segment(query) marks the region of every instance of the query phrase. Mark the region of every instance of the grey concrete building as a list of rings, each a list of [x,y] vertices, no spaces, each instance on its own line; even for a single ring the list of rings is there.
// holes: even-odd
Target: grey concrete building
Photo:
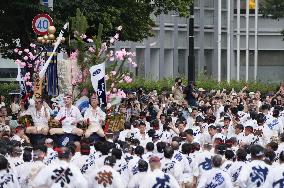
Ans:
[[[116,48],[124,48],[136,50],[138,67],[135,71],[138,76],[145,77],[151,79],[159,79],[165,77],[174,77],[180,75],[187,75],[188,53],[188,19],[178,17],[173,13],[155,17],[156,25],[153,29],[155,37],[149,38],[140,43],[135,43],[129,42],[116,44]],[[202,74],[206,74],[217,80],[217,46],[218,4],[218,0],[195,0],[194,16],[195,18],[195,51],[196,75]],[[284,79],[284,44],[283,37],[280,32],[284,27],[284,19],[275,20],[264,18],[259,13],[258,36],[258,57],[257,80],[277,82]],[[226,79],[227,71],[227,0],[222,0],[222,32],[221,75],[222,79]],[[236,79],[236,43],[237,27],[236,0],[231,0],[231,36],[232,40],[231,45],[231,80]],[[240,79],[244,80],[245,76],[245,16],[245,10],[241,10],[240,37],[240,47],[241,51],[240,64]],[[253,80],[254,50],[254,13],[251,13],[249,23],[250,32],[249,39],[249,80]],[[241,0],[241,9],[245,9],[245,0]]]

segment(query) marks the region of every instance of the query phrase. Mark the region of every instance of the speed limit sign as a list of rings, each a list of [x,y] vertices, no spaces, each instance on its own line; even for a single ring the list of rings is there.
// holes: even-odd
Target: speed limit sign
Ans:
[[[35,16],[32,22],[32,27],[35,33],[39,35],[44,35],[48,34],[48,28],[49,26],[53,26],[53,21],[51,17],[47,14],[37,14],[39,15]]]

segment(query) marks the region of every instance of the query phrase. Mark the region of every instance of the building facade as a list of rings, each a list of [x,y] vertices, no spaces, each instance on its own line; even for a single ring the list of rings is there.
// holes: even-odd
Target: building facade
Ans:
[[[155,36],[144,40],[140,43],[126,42],[116,44],[116,48],[126,48],[137,52],[136,60],[138,64],[138,68],[134,71],[137,76],[153,79],[160,79],[166,77],[175,77],[181,75],[187,75],[188,65],[188,19],[179,17],[173,13],[166,15],[162,15],[155,17],[156,25],[153,29],[153,33]],[[194,16],[195,20],[194,28],[195,30],[195,70],[196,75],[205,74],[217,80],[217,74],[218,50],[217,46],[218,34],[218,0],[195,0]],[[281,32],[284,28],[284,19],[275,20],[267,18],[263,18],[259,13],[258,30],[258,55],[257,80],[267,82],[276,82],[284,80],[284,42]],[[231,0],[231,15],[229,19],[231,20],[231,49],[230,53],[231,59],[231,63],[230,70],[231,80],[236,80],[237,76],[236,72],[237,28],[236,0]],[[222,30],[221,45],[221,78],[226,80],[227,72],[227,5],[228,1],[222,0],[222,9],[221,26]],[[240,79],[245,80],[245,65],[246,59],[245,55],[246,45],[245,37],[246,29],[245,0],[241,0],[240,40]],[[249,81],[254,79],[254,27],[254,11],[251,11],[249,22]]]

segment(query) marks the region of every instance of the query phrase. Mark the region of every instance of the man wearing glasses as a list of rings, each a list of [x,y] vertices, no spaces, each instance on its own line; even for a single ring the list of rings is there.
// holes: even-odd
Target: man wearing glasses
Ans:
[[[68,94],[64,97],[64,100],[65,106],[61,108],[54,120],[55,120],[55,123],[63,125],[62,126],[62,128],[51,128],[50,130],[50,134],[52,135],[57,134],[62,135],[60,134],[70,133],[75,135],[82,136],[83,134],[83,130],[78,128],[77,129],[77,124],[81,123],[83,120],[83,118],[81,114],[79,109],[73,105],[72,104],[72,95]]]

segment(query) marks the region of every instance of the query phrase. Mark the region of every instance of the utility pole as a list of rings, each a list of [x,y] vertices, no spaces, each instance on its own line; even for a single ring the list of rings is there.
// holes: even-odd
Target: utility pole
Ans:
[[[190,84],[190,81],[195,81],[195,65],[194,48],[194,4],[193,1],[190,7],[190,11],[189,26],[189,48],[188,65],[188,84]]]

